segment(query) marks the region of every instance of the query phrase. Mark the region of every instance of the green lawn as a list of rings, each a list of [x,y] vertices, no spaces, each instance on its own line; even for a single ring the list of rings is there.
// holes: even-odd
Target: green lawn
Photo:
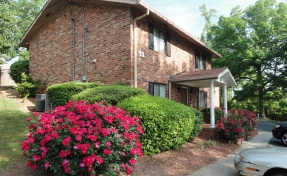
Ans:
[[[18,161],[23,160],[23,158],[21,148],[21,144],[25,137],[28,131],[26,119],[27,117],[31,117],[31,114],[22,112],[23,111],[18,110],[18,106],[16,102],[12,100],[8,100],[6,99],[0,98],[0,169],[9,167],[12,163]]]

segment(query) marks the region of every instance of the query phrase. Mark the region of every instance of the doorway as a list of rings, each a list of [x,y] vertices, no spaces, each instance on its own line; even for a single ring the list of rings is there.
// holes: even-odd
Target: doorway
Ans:
[[[188,100],[187,89],[186,88],[182,88],[181,93],[181,102],[182,104],[187,105]]]

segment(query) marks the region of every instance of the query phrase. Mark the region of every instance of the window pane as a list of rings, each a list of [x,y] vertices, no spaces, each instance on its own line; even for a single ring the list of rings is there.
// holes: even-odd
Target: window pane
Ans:
[[[203,69],[203,61],[202,54],[200,54],[200,58],[199,62],[200,64],[199,68],[202,69]]]
[[[204,108],[205,106],[204,93],[205,92],[201,91],[199,93],[199,106],[200,108]]]
[[[166,97],[166,86],[164,85],[160,85],[160,95],[158,96],[165,97]]]
[[[156,28],[154,28],[154,50],[159,51],[159,38],[160,34],[159,33],[160,31]]]
[[[164,54],[165,54],[165,47],[164,34],[161,30],[160,32],[159,41],[159,51]]]
[[[154,86],[154,96],[160,96],[160,85],[155,83]]]

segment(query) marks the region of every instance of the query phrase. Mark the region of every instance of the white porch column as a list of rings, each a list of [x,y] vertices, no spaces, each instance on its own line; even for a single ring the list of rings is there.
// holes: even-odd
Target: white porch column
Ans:
[[[171,99],[171,82],[169,82],[168,87],[168,97],[170,101]]]
[[[215,128],[215,117],[214,113],[215,115],[214,104],[214,80],[211,80],[210,91],[210,121],[211,125],[210,123],[210,128]]]
[[[224,117],[227,117],[227,86],[228,85],[224,84]]]

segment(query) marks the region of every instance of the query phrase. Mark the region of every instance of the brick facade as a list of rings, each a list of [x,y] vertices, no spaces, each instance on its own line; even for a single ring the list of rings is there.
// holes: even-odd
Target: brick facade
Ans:
[[[111,84],[119,81],[127,83],[133,86],[133,20],[136,13],[132,8],[125,6],[119,6],[92,4],[70,4],[63,9],[50,20],[45,25],[29,42],[30,60],[30,72],[33,77],[45,81],[48,85],[76,80],[82,80],[82,76],[86,76],[86,80],[90,82],[100,82],[106,84]],[[197,47],[166,27],[159,28],[171,35],[171,57],[148,48],[148,28],[149,16],[138,22],[138,51],[144,52],[145,57],[138,56],[138,88],[142,88],[148,92],[149,82],[153,82],[165,84],[168,92],[168,81],[171,76],[183,71],[195,70],[195,50],[207,55],[207,69],[211,69],[211,56],[206,53],[199,47]],[[188,97],[192,97],[192,101],[188,100],[188,105],[198,109],[198,98],[199,90],[206,91],[208,96],[207,101],[209,107],[209,88],[200,89],[192,87],[187,87]],[[171,99],[181,103],[181,93],[177,90],[182,86],[172,84],[171,91]],[[215,93],[218,97],[218,88],[216,88]],[[85,26],[87,31],[83,37]]]
[[[131,83],[131,45],[132,19],[129,8],[123,6],[91,5],[85,5],[84,8],[80,5],[73,4],[65,8],[43,27],[40,32],[36,34],[30,42],[29,48],[30,54],[30,67],[31,75],[35,78],[40,78],[49,85],[57,83],[72,81],[74,76],[75,80],[82,80],[82,76],[87,76],[87,81],[94,82],[101,82],[106,84],[110,84],[119,81]],[[83,40],[84,22],[85,19],[87,29],[86,38]],[[85,45],[85,53],[83,54],[83,41]],[[82,60],[84,54],[85,58],[83,64]],[[74,30],[72,18],[75,23]],[[75,46],[73,48],[73,38]],[[73,64],[75,66],[73,71]],[[73,57],[73,51],[75,54]]]

